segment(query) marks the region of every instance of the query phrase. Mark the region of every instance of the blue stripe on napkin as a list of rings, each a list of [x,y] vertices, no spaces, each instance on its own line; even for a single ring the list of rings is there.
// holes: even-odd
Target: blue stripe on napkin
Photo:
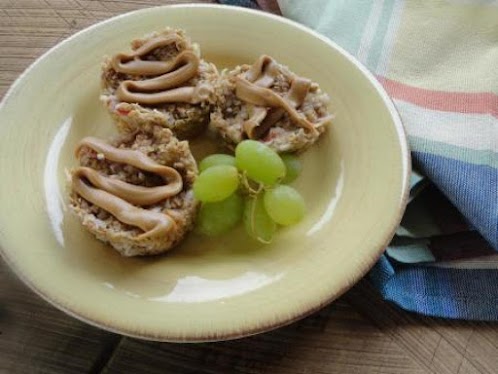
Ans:
[[[417,265],[406,266],[393,264],[384,255],[370,272],[370,278],[385,300],[393,302],[407,310],[432,316],[460,319],[491,321],[498,321],[498,271],[494,270],[474,269],[451,269]]]

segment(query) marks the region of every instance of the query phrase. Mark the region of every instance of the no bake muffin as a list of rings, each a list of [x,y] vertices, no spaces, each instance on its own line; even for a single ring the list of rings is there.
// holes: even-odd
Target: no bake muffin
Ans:
[[[155,126],[151,131],[125,135],[110,143],[91,137],[84,138],[77,147],[76,154],[81,165],[71,171],[71,183],[70,206],[85,227],[101,241],[109,243],[124,256],[149,255],[165,252],[175,246],[193,226],[198,204],[194,198],[192,189],[197,173],[197,167],[187,142],[176,139],[170,130]]]
[[[215,90],[217,99],[215,108],[211,115],[210,127],[219,134],[230,148],[234,148],[238,143],[245,139],[252,139],[261,141],[278,152],[295,152],[304,150],[314,143],[325,130],[326,125],[331,122],[332,117],[329,113],[327,107],[329,100],[328,95],[322,92],[317,84],[292,72],[285,66],[278,63],[271,57],[263,55],[252,65],[241,65],[230,71],[223,71]]]
[[[218,77],[217,67],[200,59],[200,50],[197,44],[192,43],[182,30],[168,29],[161,32],[157,32],[131,42],[132,53],[119,53],[104,61],[102,69],[102,93],[101,98],[120,130],[124,132],[132,132],[136,130],[149,131],[153,127],[158,125],[172,130],[177,137],[184,138],[194,136],[205,128],[209,122],[210,106],[214,102],[213,83]]]

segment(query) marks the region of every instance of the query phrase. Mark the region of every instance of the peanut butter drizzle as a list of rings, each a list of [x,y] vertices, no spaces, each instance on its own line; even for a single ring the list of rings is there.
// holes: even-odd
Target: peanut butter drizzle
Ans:
[[[194,104],[199,103],[208,99],[212,92],[211,86],[207,84],[200,84],[194,87],[192,86],[180,87],[156,93],[137,93],[133,92],[128,88],[138,82],[126,81],[121,84],[116,92],[116,96],[120,101],[129,102],[133,102],[150,105],[165,103],[171,103],[180,102]]]
[[[118,197],[131,203],[138,206],[151,205],[157,203],[171,196],[175,195],[181,191],[181,182],[180,185],[180,189],[177,188],[178,184],[171,185],[171,184],[155,187],[146,187],[133,185],[117,179],[107,177],[88,167],[79,167],[77,170],[79,176],[86,178],[91,184]]]
[[[302,105],[311,85],[311,81],[305,78],[296,76],[292,81],[289,91],[284,98],[268,88],[274,83],[275,79],[279,72],[277,63],[269,56],[263,54],[243,76],[236,78],[236,96],[240,99],[255,106],[249,119],[244,122],[243,128],[247,135],[252,139],[256,139],[260,137],[282,117],[286,111],[293,121],[306,130],[315,133],[317,132],[316,127],[321,125],[325,122],[314,124],[296,111]],[[272,107],[268,111],[265,107]],[[331,120],[326,118],[325,121]]]
[[[165,70],[163,74],[157,77],[140,81],[125,81],[122,83],[133,83],[132,88],[144,91],[152,91],[163,90],[175,87],[192,78],[197,73],[199,65],[199,58],[191,51],[183,51],[172,60],[163,64],[168,65],[167,70]]]
[[[273,108],[269,111],[261,107],[255,107],[253,113],[249,119],[244,122],[243,126],[244,130],[251,139],[257,139],[263,136],[265,132],[281,119],[285,112],[285,109],[281,108]],[[297,77],[292,82],[289,91],[286,95],[285,98],[292,107],[296,108],[300,106],[304,100],[311,84],[311,81],[305,78]]]
[[[172,34],[165,36],[160,36],[152,39],[131,53],[130,54],[120,53],[114,56],[111,61],[112,67],[118,72],[135,75],[160,75],[172,71],[171,62],[159,61],[153,61],[141,60],[140,58],[151,52],[155,49],[167,46],[174,43],[178,45],[181,40],[180,36],[176,34]]]
[[[258,59],[245,74],[245,79],[259,86],[268,88],[273,84],[278,73],[278,67],[274,60],[270,56],[262,55]],[[252,106],[250,118],[243,123],[243,129],[250,139],[255,139],[260,138],[269,127],[263,125],[265,119],[269,113],[267,109],[259,106]],[[274,124],[277,121],[273,121]]]
[[[117,54],[111,61],[112,67],[118,72],[137,75],[157,77],[139,81],[128,80],[121,82],[116,92],[116,97],[122,102],[132,102],[151,105],[165,103],[182,102],[195,104],[207,99],[212,91],[212,87],[206,83],[195,86],[180,87],[198,73],[200,62],[199,58],[192,50],[184,50],[170,61],[151,61],[141,60],[141,58],[157,48],[166,46],[173,43],[177,43],[181,40],[178,35],[174,34],[165,37],[161,36],[150,40],[131,54]]]
[[[137,239],[152,238],[166,235],[175,228],[176,224],[172,218],[165,214],[157,212],[150,211],[140,208],[134,206],[122,199],[108,192],[89,186],[81,180],[77,169],[73,176],[72,182],[74,191],[86,200],[100,207],[110,213],[120,221],[127,224],[138,227],[145,232],[137,236]]]
[[[245,79],[261,87],[269,87],[273,84],[275,79],[279,72],[278,66],[271,56],[263,55],[258,58],[258,59],[245,74]]]
[[[243,124],[243,129],[250,139],[256,139],[260,137],[259,134],[263,130],[261,128],[263,122],[267,116],[268,110],[265,108],[258,106],[252,106],[250,110],[250,117]]]
[[[73,189],[82,197],[113,215],[121,222],[141,228],[145,233],[140,235],[137,239],[166,235],[175,225],[174,219],[164,213],[154,212],[132,205],[133,204],[141,206],[153,204],[179,193],[183,187],[183,182],[179,173],[174,169],[157,163],[140,151],[116,148],[96,138],[88,137],[82,140],[76,150],[77,157],[81,151],[82,147],[87,147],[98,153],[103,154],[105,158],[111,161],[128,164],[143,170],[157,174],[164,179],[167,185],[149,188],[130,184],[123,181],[104,176],[89,167],[79,167],[74,171],[72,181]],[[87,179],[93,186],[89,185],[82,180]]]
[[[244,79],[237,77],[236,84],[236,96],[240,99],[248,103],[258,106],[277,108],[281,108],[287,112],[292,120],[300,126],[311,132],[318,132],[314,125],[303,116],[299,114],[294,106],[286,99],[285,99],[270,89],[258,86]]]

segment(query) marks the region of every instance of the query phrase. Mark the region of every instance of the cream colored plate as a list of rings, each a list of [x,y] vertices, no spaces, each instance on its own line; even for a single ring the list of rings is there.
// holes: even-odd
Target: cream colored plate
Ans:
[[[392,236],[405,205],[410,167],[409,154],[402,126],[392,103],[375,79],[355,60],[335,44],[304,27],[279,17],[240,8],[202,5],[147,9],[111,19],[80,32],[48,52],[27,70],[9,91],[0,108],[0,238],[3,257],[22,279],[35,291],[54,305],[77,318],[105,329],[136,337],[164,341],[203,341],[235,338],[271,329],[289,323],[318,309],[336,298],[361,278],[377,259]],[[192,235],[176,250],[162,257],[146,258],[124,258],[96,240],[81,227],[67,209],[64,169],[75,163],[72,153],[77,140],[87,135],[106,136],[114,132],[111,121],[99,101],[99,72],[102,56],[126,49],[129,40],[166,26],[185,28],[192,39],[200,43],[205,58],[223,66],[252,62],[261,54],[270,54],[296,72],[317,81],[333,98],[332,108],[337,117],[333,125],[320,142],[303,156],[304,171],[294,185],[304,196],[308,206],[308,215],[298,226],[280,230],[272,245],[263,245],[251,240],[240,229],[214,240]],[[194,149],[197,155],[206,152],[207,145],[195,141]]]

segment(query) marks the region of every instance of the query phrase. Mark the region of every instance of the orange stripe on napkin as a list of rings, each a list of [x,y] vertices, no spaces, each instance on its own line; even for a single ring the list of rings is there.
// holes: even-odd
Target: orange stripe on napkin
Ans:
[[[377,78],[387,91],[393,98],[409,102],[425,108],[442,111],[462,113],[467,113],[490,114],[498,118],[498,96],[492,93],[485,92],[481,93],[450,92],[430,90],[411,86],[379,76]]]

